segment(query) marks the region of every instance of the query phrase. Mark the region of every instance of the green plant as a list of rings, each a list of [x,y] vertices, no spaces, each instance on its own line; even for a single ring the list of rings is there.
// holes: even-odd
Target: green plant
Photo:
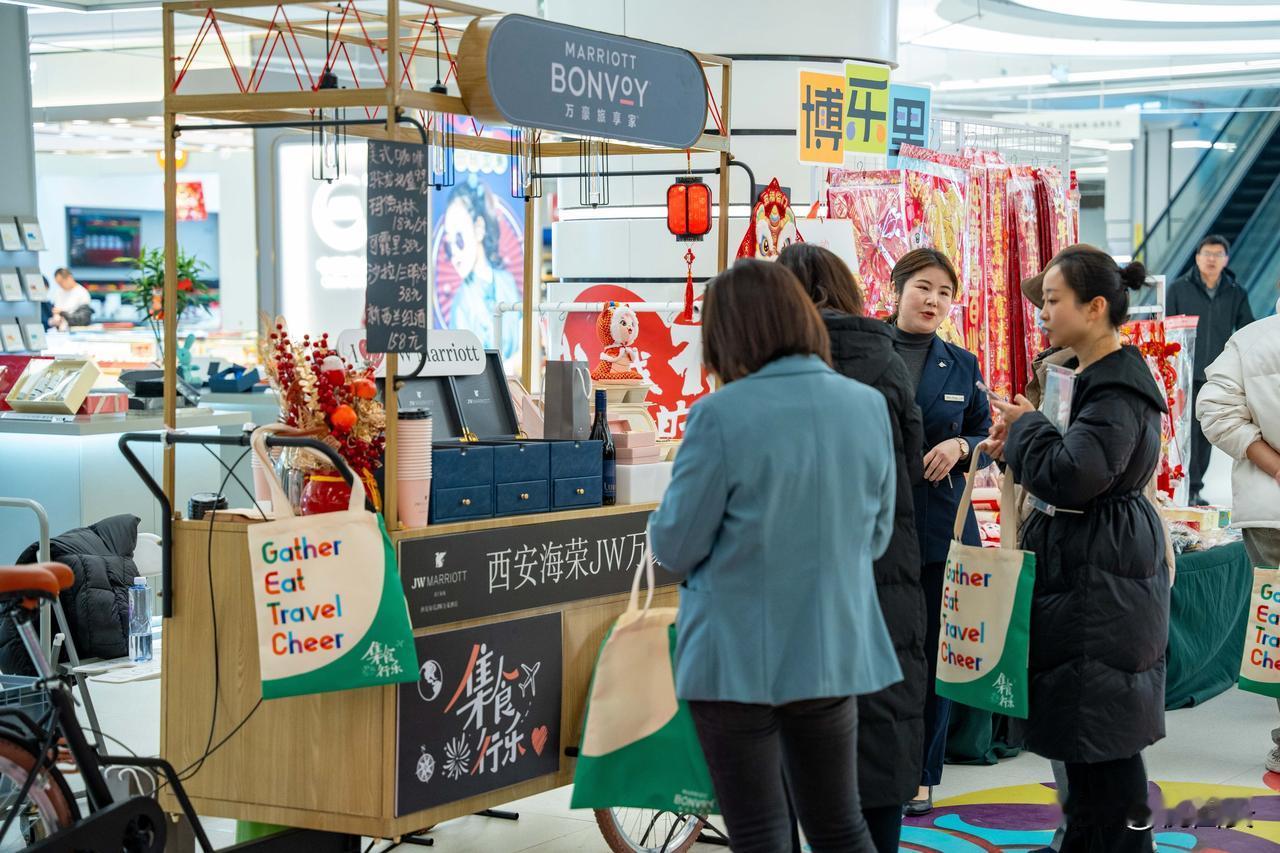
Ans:
[[[143,247],[137,258],[119,257],[115,262],[130,265],[135,272],[134,289],[122,293],[122,301],[135,307],[144,313],[158,344],[162,341],[164,320],[166,307],[163,300],[165,268],[164,249]],[[177,288],[176,316],[180,319],[188,309],[207,310],[215,297],[200,276],[209,269],[207,264],[178,248],[176,266]]]

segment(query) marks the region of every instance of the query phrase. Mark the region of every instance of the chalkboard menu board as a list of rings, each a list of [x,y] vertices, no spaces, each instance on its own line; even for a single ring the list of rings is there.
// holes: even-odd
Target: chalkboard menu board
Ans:
[[[366,306],[367,350],[373,353],[422,353],[426,352],[429,317],[429,216],[428,201],[431,191],[427,145],[371,140],[368,144],[367,181],[367,281]]]
[[[558,772],[560,764],[563,670],[561,613],[542,616],[475,627],[417,638],[415,645],[421,664],[417,683],[398,686],[396,815],[404,815]]]

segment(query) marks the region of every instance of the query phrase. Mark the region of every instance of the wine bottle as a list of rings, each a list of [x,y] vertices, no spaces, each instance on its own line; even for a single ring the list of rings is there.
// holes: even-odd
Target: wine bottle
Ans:
[[[601,441],[603,446],[603,505],[615,505],[617,501],[616,486],[616,448],[608,424],[606,391],[597,389],[595,403],[595,417],[589,439]]]

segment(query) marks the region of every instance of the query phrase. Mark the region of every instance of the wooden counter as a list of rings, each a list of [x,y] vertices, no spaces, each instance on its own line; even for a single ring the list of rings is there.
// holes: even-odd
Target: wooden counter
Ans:
[[[181,522],[174,524],[174,615],[164,625],[161,754],[181,770],[199,758],[207,746],[215,686],[210,590],[217,613],[217,647],[221,655],[215,745],[253,711],[251,719],[211,757],[185,786],[200,814],[391,838],[570,783],[574,764],[563,749],[579,744],[585,698],[598,649],[608,628],[626,606],[627,594],[617,593],[435,625],[414,631],[419,637],[551,613],[561,613],[562,667],[559,772],[406,815],[396,817],[397,687],[383,687],[266,701],[253,712],[260,699],[260,678],[245,521]],[[486,541],[518,533],[535,536],[558,522],[611,523],[627,521],[642,531],[644,518],[654,505],[636,505],[436,526],[392,534],[396,544],[491,531]],[[655,596],[655,605],[674,606],[677,593],[669,586]],[[493,594],[491,567],[470,565],[468,569],[483,573]],[[619,570],[608,583],[621,585],[624,573]],[[176,802],[165,796],[164,807],[176,812]]]

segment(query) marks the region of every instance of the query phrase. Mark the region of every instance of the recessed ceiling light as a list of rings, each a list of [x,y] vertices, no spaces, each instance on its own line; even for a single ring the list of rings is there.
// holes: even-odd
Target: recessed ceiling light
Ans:
[[[68,153],[67,150],[63,149],[58,149],[53,152],[54,153],[60,155],[64,155]]]
[[[1178,149],[1202,149],[1206,150],[1213,147],[1213,143],[1208,140],[1176,140],[1171,143],[1171,148]]]
[[[79,119],[74,119],[71,123],[77,126],[84,126],[90,124],[89,120]]]
[[[162,116],[148,116],[147,121],[154,123],[162,123],[164,119]]]
[[[109,135],[99,135],[95,138],[99,141],[104,141],[109,142],[114,141],[115,138]]]
[[[128,124],[128,119],[120,117],[113,117],[108,120],[109,124],[117,125]]]

